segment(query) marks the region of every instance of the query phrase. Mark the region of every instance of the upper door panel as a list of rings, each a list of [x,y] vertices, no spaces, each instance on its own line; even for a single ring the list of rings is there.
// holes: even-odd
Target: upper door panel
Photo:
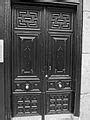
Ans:
[[[22,7],[18,6],[19,7],[15,7],[14,12],[14,19],[15,17],[14,28],[16,29],[20,29],[29,30],[27,29],[31,30],[30,29],[36,30],[40,30],[41,28],[41,14],[42,8],[41,7],[33,6],[23,6],[22,4]]]
[[[49,53],[48,57],[49,55],[48,63],[50,67],[51,65],[51,70],[49,68],[49,72],[51,71],[51,74],[58,75],[66,75],[71,76],[72,59],[72,36],[71,34],[59,34],[51,33],[53,34],[49,34]]]
[[[39,54],[40,56],[40,48],[39,50],[40,46],[39,42],[40,38],[40,34],[28,34],[14,33],[14,50],[13,54],[14,62],[14,69],[15,77],[22,76],[37,76],[37,73],[39,76],[40,70],[40,59]]]
[[[53,7],[49,7],[51,8],[48,8],[48,30],[51,31],[57,31],[55,32],[60,31],[70,31],[68,32],[73,31],[73,13],[72,9],[57,7],[58,8]]]

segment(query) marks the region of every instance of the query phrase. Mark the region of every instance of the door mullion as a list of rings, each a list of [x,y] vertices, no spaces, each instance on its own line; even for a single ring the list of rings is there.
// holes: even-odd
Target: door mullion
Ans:
[[[47,56],[46,58],[47,54],[47,53],[46,49],[47,51],[46,45],[47,47],[46,36],[46,20],[45,22],[46,18],[46,9],[47,8],[43,7],[43,11],[42,20],[42,38],[43,46],[43,50],[42,54],[43,52],[42,56],[42,60],[43,62],[42,67],[43,71],[42,76],[42,107],[41,105],[42,113],[42,120],[45,120],[45,96],[46,92],[45,94],[46,90],[46,80],[45,76],[47,73]]]

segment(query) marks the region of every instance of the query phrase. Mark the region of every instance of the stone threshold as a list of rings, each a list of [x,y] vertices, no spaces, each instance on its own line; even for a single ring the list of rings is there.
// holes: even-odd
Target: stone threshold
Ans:
[[[73,116],[73,114],[56,114],[54,115],[45,115],[45,120],[80,120],[79,117]],[[10,120],[42,120],[42,116],[28,116],[26,117],[14,117]]]

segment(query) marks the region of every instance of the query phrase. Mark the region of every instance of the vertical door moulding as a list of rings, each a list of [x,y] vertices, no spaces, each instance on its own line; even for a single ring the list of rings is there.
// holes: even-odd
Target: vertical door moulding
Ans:
[[[4,40],[0,40],[0,63],[3,63],[4,61],[4,56],[3,58],[4,54],[3,56],[4,48]]]

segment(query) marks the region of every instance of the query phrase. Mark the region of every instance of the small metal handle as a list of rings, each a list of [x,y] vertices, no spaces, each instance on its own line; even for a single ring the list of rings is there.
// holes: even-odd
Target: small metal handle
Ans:
[[[49,70],[51,71],[51,66],[49,66]]]

